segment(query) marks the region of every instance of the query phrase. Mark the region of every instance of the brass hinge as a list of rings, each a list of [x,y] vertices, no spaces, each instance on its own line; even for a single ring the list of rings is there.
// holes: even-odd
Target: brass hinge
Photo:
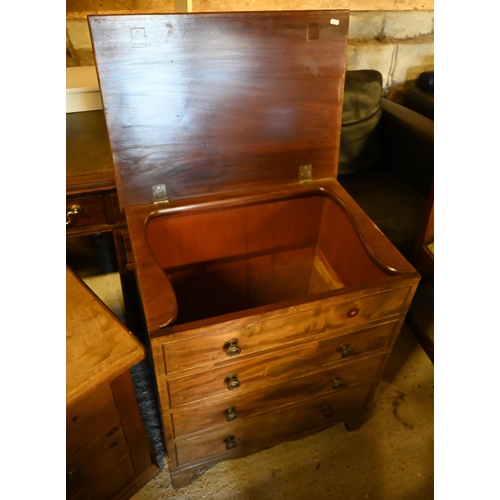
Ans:
[[[308,182],[312,181],[312,164],[307,164],[305,165],[300,165],[299,168],[299,182],[303,183],[304,182]]]
[[[156,185],[153,185],[151,189],[152,189],[152,193],[153,203],[156,205],[169,205],[168,190],[166,184],[160,184]]]

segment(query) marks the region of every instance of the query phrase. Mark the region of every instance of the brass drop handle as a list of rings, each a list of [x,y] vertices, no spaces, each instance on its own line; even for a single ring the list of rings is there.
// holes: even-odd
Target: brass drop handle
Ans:
[[[241,384],[239,380],[237,379],[237,375],[235,374],[231,374],[226,377],[224,381],[227,385],[228,390],[234,390],[238,388]]]
[[[349,344],[342,344],[339,348],[342,358],[344,358],[348,357],[352,355],[353,351]]]
[[[334,413],[334,412],[331,406],[330,405],[326,405],[322,407],[322,410],[324,414],[325,418],[327,418],[328,419],[333,417]]]
[[[233,338],[229,340],[224,344],[224,348],[226,351],[227,356],[231,356],[230,357],[239,355],[241,353],[241,349],[238,345],[239,340],[237,338]]]
[[[224,410],[224,414],[226,415],[226,421],[229,422],[230,422],[238,418],[238,414],[236,413],[236,409],[234,406],[230,406]]]
[[[234,441],[235,437],[234,435],[231,435],[224,438],[224,442],[226,443],[226,450],[231,450],[237,447],[237,443]]]
[[[70,224],[72,215],[78,215],[83,212],[83,208],[79,205],[73,205],[67,213],[66,225]]]
[[[343,387],[344,384],[342,380],[337,376],[335,376],[331,378],[330,381],[333,387],[333,389],[338,389],[342,387]]]

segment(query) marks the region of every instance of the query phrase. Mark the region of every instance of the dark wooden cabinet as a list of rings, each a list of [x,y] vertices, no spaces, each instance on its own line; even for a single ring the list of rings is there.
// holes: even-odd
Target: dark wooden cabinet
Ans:
[[[125,216],[118,199],[112,157],[105,122],[103,110],[97,110],[66,114],[66,236],[70,238],[108,233],[113,236],[110,240],[108,252],[114,253],[123,293],[127,325],[136,332],[140,332],[142,323],[134,273],[134,261]]]
[[[116,230],[126,228],[125,216],[119,205],[116,189],[113,162],[108,139],[104,115],[102,110],[68,113],[66,117],[66,232],[68,236],[75,236]]]
[[[375,391],[419,281],[419,275],[336,181],[349,12],[345,11],[299,11],[125,16],[89,16],[89,20],[115,168],[119,197],[126,216],[137,280],[151,347],[173,486],[185,486],[218,461],[247,455],[287,440],[302,437],[343,421],[350,430],[360,425],[370,408]]]

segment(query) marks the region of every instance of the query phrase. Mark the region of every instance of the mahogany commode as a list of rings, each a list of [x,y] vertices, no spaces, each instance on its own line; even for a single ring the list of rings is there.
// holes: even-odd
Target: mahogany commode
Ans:
[[[244,456],[287,440],[303,437],[342,421],[351,430],[363,423],[420,277],[336,181],[349,11],[317,11],[89,16],[89,22],[116,175],[119,200],[125,211],[154,366],[173,486],[184,486],[220,460]]]

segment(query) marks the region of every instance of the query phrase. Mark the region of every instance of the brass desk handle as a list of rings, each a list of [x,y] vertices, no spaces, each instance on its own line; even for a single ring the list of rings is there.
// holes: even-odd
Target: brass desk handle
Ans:
[[[72,215],[78,215],[83,212],[83,208],[79,205],[72,205],[70,211],[67,212],[67,216],[66,225],[70,224]]]
[[[226,443],[226,450],[231,450],[237,447],[237,443],[234,441],[235,437],[236,436],[230,435],[232,436],[226,436],[228,437],[224,438],[224,442]]]
[[[226,351],[227,356],[231,356],[230,357],[239,355],[241,353],[241,349],[238,345],[239,340],[236,338],[234,338],[229,340],[224,344],[224,348]]]
[[[352,347],[351,349],[350,344],[343,344],[338,348],[340,349],[342,358],[345,358],[351,356],[353,352]]]
[[[342,387],[344,385],[342,380],[337,376],[335,376],[331,378],[330,381],[332,384],[333,389],[338,389]]]
[[[234,406],[230,406],[224,410],[224,414],[226,415],[226,421],[230,422],[238,418],[238,414],[236,413],[236,409]]]
[[[237,379],[237,375],[235,374],[231,374],[226,377],[224,381],[227,385],[228,390],[233,390],[238,388],[241,384],[239,380]]]

